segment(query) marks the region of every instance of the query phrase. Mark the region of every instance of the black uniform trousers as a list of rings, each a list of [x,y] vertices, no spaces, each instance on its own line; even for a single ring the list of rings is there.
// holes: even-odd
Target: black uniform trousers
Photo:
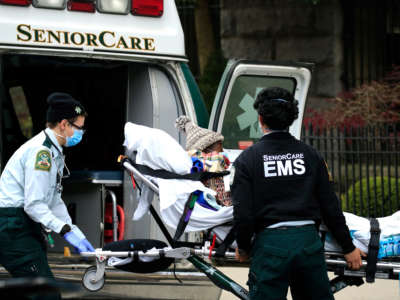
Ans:
[[[44,277],[53,280],[54,277],[48,264],[46,244],[43,236],[41,232],[41,225],[28,217],[22,208],[0,208],[0,264],[14,277]],[[29,295],[28,299],[37,299],[50,300],[61,299],[59,294],[52,294],[44,293],[40,295]]]
[[[292,293],[293,300],[330,300],[334,299],[330,288],[323,249],[322,243],[314,225],[305,225],[307,226],[293,227],[291,226],[272,229],[266,228],[256,236],[251,252],[251,261],[248,284],[250,289],[250,298],[262,300],[281,300],[286,299],[289,285]]]

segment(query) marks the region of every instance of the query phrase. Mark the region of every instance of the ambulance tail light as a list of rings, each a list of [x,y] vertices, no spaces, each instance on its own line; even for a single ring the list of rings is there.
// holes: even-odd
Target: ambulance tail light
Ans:
[[[148,16],[158,17],[162,16],[163,12],[163,0],[132,0],[131,11],[133,15]]]
[[[103,13],[126,14],[128,14],[129,10],[129,0],[97,0],[97,10]]]
[[[33,0],[33,6],[35,7],[42,8],[61,9],[65,9],[66,5],[66,0]]]
[[[94,13],[95,11],[95,4],[94,0],[68,0],[67,6],[68,10],[72,11],[89,12]]]
[[[0,4],[16,5],[21,6],[28,6],[30,5],[32,1],[30,0],[0,0]]]
[[[251,141],[238,141],[238,146],[240,150],[244,150],[250,147],[254,144],[254,142],[250,140]]]

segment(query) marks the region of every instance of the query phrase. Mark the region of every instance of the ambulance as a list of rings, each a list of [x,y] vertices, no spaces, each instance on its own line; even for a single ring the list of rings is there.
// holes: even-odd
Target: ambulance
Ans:
[[[44,129],[47,105],[46,98],[51,92],[67,92],[80,101],[88,111],[87,129],[82,142],[77,146],[66,150],[66,164],[72,174],[64,180],[63,197],[74,223],[78,225],[96,249],[109,240],[136,238],[158,238],[162,236],[150,216],[145,216],[139,221],[132,222],[132,216],[137,204],[138,192],[132,190],[131,179],[117,163],[118,155],[123,154],[124,124],[128,121],[164,130],[184,145],[184,138],[174,126],[175,118],[184,114],[201,126],[220,132],[225,136],[224,148],[228,151],[239,151],[255,142],[261,135],[257,120],[257,114],[252,106],[257,93],[265,87],[280,86],[290,90],[299,102],[300,115],[290,130],[296,137],[300,136],[301,124],[306,98],[311,78],[312,65],[299,63],[278,64],[234,59],[230,60],[221,79],[210,117],[206,109],[195,81],[189,69],[184,44],[184,35],[174,0],[0,0],[0,169],[2,170],[13,152],[28,139]],[[65,245],[63,239],[57,239],[53,251],[61,251]]]

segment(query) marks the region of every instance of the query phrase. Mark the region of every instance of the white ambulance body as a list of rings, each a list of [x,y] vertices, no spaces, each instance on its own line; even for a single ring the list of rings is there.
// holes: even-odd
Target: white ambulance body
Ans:
[[[88,112],[87,131],[81,144],[66,150],[66,163],[72,172],[71,177],[65,180],[63,196],[74,222],[81,227],[95,247],[99,247],[104,243],[105,233],[112,224],[107,224],[108,205],[114,201],[123,208],[125,215],[124,238],[163,238],[153,220],[148,216],[137,222],[130,220],[137,203],[137,195],[132,189],[130,178],[122,172],[116,160],[119,154],[123,154],[123,129],[125,122],[129,121],[165,130],[183,145],[185,141],[174,126],[174,120],[183,113],[202,126],[208,126],[208,116],[188,67],[184,46],[184,36],[174,0],[68,0],[0,0],[0,169],[2,170],[10,156],[21,144],[44,128],[47,108],[46,98],[52,92],[67,92],[82,102]],[[225,149],[236,151],[254,142],[261,134],[257,125],[257,114],[251,106],[257,94],[263,87],[280,86],[289,89],[299,101],[300,117],[290,129],[295,136],[300,137],[301,121],[306,97],[311,77],[309,66],[304,64],[277,65],[237,60],[229,63],[221,81],[210,118],[209,128],[221,132],[225,137]],[[54,250],[59,251],[63,249],[64,243],[60,238]]]

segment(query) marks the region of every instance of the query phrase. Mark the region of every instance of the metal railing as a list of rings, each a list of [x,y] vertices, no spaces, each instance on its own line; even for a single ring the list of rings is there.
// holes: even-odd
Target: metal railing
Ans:
[[[399,125],[393,124],[381,125],[383,126],[365,127],[346,127],[331,129],[321,129],[310,126],[302,129],[302,140],[317,149],[325,159],[335,182],[335,188],[343,210],[367,217],[379,217],[389,215],[400,209],[400,134]]]

